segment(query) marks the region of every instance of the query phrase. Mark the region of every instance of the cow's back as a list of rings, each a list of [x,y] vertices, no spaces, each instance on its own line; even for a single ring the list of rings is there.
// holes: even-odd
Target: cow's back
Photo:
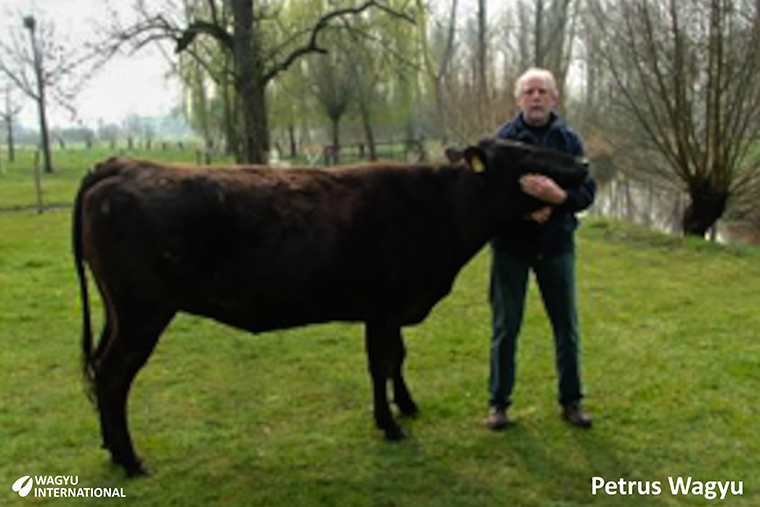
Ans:
[[[366,320],[379,308],[396,307],[402,321],[419,321],[448,290],[458,267],[450,266],[454,205],[449,178],[457,177],[454,170],[444,176],[435,168],[368,167],[330,170],[219,169],[178,168],[131,161],[110,161],[94,171],[106,175],[87,192],[85,201],[86,231],[91,248],[85,252],[95,271],[107,279],[119,274],[116,290],[128,294],[152,292],[157,300],[171,301],[177,309],[204,315],[253,331],[335,320]]]

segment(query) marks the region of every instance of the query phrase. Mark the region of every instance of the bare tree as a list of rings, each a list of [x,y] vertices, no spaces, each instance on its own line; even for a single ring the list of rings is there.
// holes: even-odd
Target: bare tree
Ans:
[[[565,87],[566,79],[572,56],[572,50],[575,39],[575,24],[577,9],[573,0],[520,0],[517,6],[517,27],[516,34],[518,51],[516,57],[517,64],[523,71],[526,67],[533,66],[546,68],[552,71],[561,90]]]
[[[131,114],[122,120],[121,125],[121,131],[127,136],[127,149],[132,150],[136,148],[136,142],[139,142],[139,137],[142,135],[144,127],[145,119],[138,115],[134,114]]]
[[[579,31],[577,41],[579,59],[582,64],[583,73],[582,88],[583,92],[581,117],[584,127],[592,127],[597,126],[601,123],[603,116],[603,109],[607,103],[605,94],[608,86],[613,83],[609,75],[605,70],[599,50],[604,34],[604,27],[596,25],[586,8],[581,15],[583,29]]]
[[[494,119],[490,110],[486,111],[486,104],[490,103],[491,91],[487,76],[491,73],[492,61],[482,62],[480,55],[483,50],[487,50],[482,43],[482,29],[477,10],[474,15],[466,17],[458,28],[453,51],[446,73],[442,77],[442,87],[448,134],[456,142],[463,142],[483,135],[493,129]]]
[[[98,128],[98,137],[102,142],[106,142],[111,150],[115,149],[119,138],[122,134],[121,128],[117,125],[113,123],[109,123],[107,124],[100,124]]]
[[[450,10],[446,20],[448,25],[442,26],[433,19],[430,41],[426,30],[420,30],[421,46],[423,66],[427,79],[431,85],[433,94],[433,113],[435,129],[435,133],[446,145],[450,134],[448,125],[449,119],[446,113],[449,109],[445,103],[445,81],[451,70],[456,32],[458,0],[451,0]],[[422,13],[427,13],[423,0],[417,0],[418,10]]]
[[[16,103],[12,96],[12,88],[10,84],[6,84],[1,90],[3,98],[3,108],[0,112],[0,120],[4,126],[6,131],[6,138],[8,149],[8,160],[12,163],[15,159],[15,146],[14,131],[17,117],[21,110],[21,106]]]
[[[53,21],[43,15],[33,16],[18,16],[18,25],[12,25],[0,42],[0,73],[4,74],[12,83],[37,105],[42,146],[44,171],[49,174],[53,169],[50,153],[50,144],[47,120],[47,108],[52,103],[67,110],[74,117],[76,112],[72,104],[75,97],[83,84],[94,75],[102,63],[90,44],[79,41],[75,43],[57,34]]]
[[[326,153],[326,163],[338,163],[340,156],[339,152],[340,142],[340,123],[355,97],[354,86],[356,82],[349,67],[348,55],[340,51],[333,51],[329,54],[312,62],[313,76],[313,93],[331,122],[331,148],[330,153]]]
[[[43,156],[43,166],[45,174],[53,172],[50,150],[49,132],[47,122],[47,102],[46,97],[48,85],[54,74],[59,73],[60,67],[56,68],[54,73],[47,73],[45,68],[47,59],[59,51],[53,33],[53,25],[49,23],[38,23],[34,16],[26,16],[22,18],[24,28],[29,32],[29,44],[25,43],[22,39],[20,31],[16,30],[12,32],[14,36],[10,44],[0,42],[0,50],[6,54],[7,58],[0,61],[0,70],[22,90],[29,98],[33,99],[37,106]]]
[[[476,91],[478,99],[478,110],[480,118],[490,126],[493,122],[490,112],[490,99],[488,76],[488,60],[489,56],[488,45],[487,4],[486,0],[478,0],[477,19],[477,41],[476,64]]]
[[[609,36],[599,40],[595,48],[615,83],[614,103],[618,127],[628,128],[619,136],[629,140],[641,140],[639,145],[628,145],[638,153],[649,153],[649,167],[678,180],[691,199],[682,219],[683,233],[702,236],[724,213],[730,198],[737,198],[758,178],[758,171],[748,156],[760,137],[760,89],[752,85],[760,73],[760,14],[757,3],[726,0],[695,1],[645,0],[630,2],[619,0],[592,0],[594,21]],[[663,164],[656,163],[657,156],[664,160]]]

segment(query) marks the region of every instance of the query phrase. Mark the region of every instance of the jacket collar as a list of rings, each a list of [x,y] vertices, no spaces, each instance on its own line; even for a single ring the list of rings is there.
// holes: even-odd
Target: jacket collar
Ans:
[[[550,114],[550,119],[545,129],[534,129],[525,122],[521,112],[516,116],[512,123],[514,127],[515,136],[514,137],[515,140],[532,144],[545,144],[545,139],[554,131],[561,128],[565,123],[553,110]]]
[[[552,130],[562,126],[564,122],[561,117],[551,110],[547,130]],[[516,126],[519,130],[526,130],[531,128],[524,120],[522,113],[518,113],[515,118],[514,122]]]

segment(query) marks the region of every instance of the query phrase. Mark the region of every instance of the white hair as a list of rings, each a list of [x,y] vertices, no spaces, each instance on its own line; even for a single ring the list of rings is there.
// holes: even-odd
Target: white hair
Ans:
[[[556,98],[558,97],[558,91],[555,78],[551,71],[541,68],[530,68],[521,75],[518,78],[515,85],[515,96],[518,100],[523,90],[523,85],[527,80],[535,78],[541,79],[547,87],[550,93]]]

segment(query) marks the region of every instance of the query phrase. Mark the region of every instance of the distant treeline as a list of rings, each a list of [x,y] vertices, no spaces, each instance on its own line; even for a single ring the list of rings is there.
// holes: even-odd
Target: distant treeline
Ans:
[[[192,138],[192,133],[184,119],[180,116],[144,117],[133,115],[126,118],[119,123],[101,123],[96,127],[87,126],[55,127],[50,130],[52,144],[59,147],[64,147],[74,144],[89,146],[111,146],[128,143],[149,146],[157,143],[159,139],[170,139],[175,140]],[[27,128],[21,124],[13,125],[12,140],[15,145],[40,145],[40,133],[38,129]],[[7,145],[9,138],[6,124],[0,122],[0,144]]]

